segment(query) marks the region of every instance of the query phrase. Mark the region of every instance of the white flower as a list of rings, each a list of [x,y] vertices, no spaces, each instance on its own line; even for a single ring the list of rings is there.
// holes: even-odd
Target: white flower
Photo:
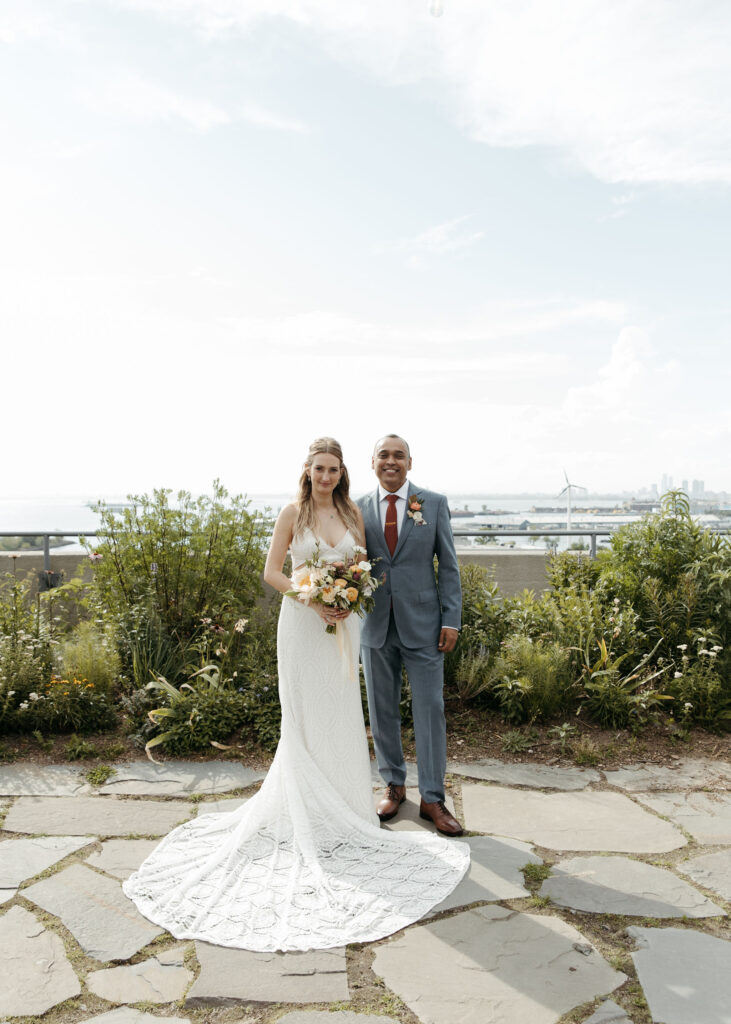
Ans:
[[[685,702],[683,706],[684,710],[686,711],[691,710],[693,706],[691,702]]]
[[[677,645],[677,649],[683,651],[687,650],[688,645],[686,644],[679,644],[681,645]]]
[[[423,521],[423,514],[419,511],[414,511],[412,516],[414,520],[417,524],[421,524]]]
[[[710,658],[715,658],[718,656],[717,655],[716,651],[712,650],[707,652]]]
[[[713,653],[712,652],[704,648],[698,651],[698,655],[710,655]]]
[[[234,626],[234,630],[239,633],[243,633],[247,624],[248,624],[248,619],[242,618],[236,621]]]
[[[682,673],[680,671],[676,671],[674,674],[674,678],[680,678],[682,677]]]
[[[40,699],[39,695],[35,692],[31,692],[29,695],[29,699],[34,702]]]
[[[697,638],[697,642],[700,643],[705,643],[706,641],[706,637],[702,636],[700,636]]]
[[[715,645],[712,647],[712,651],[717,653],[721,651],[723,649],[721,645]]]
[[[370,571],[372,567],[371,563],[368,561],[362,561],[357,564],[357,569],[364,571]]]
[[[29,705],[28,701],[24,701],[19,704],[19,708],[20,710],[24,710],[28,709]]]
[[[7,695],[8,697],[9,698],[13,696],[17,692],[14,690],[9,690]]]

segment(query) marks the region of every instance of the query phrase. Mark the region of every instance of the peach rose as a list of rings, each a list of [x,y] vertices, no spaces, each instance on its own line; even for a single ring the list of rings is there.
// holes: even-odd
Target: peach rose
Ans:
[[[357,588],[350,587],[345,590],[345,595],[350,604],[357,600],[358,594]]]
[[[416,500],[412,500],[409,506],[412,511],[420,511],[422,507],[421,503]]]
[[[335,579],[333,584],[335,588],[341,589],[347,586],[347,580],[340,578]]]

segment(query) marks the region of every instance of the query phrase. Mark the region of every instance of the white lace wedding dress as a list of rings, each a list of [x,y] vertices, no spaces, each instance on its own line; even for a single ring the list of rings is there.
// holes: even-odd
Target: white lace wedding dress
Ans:
[[[144,915],[179,938],[195,938],[221,945],[260,951],[317,949],[380,939],[421,918],[453,890],[469,866],[469,846],[431,834],[382,830],[376,814],[357,672],[359,630],[357,617],[351,616],[339,624],[340,638],[327,633],[322,619],[311,609],[291,599],[283,599],[278,628],[278,661],[282,716],[281,741],[261,790],[236,811],[200,816],[174,829],[122,887]],[[300,565],[313,554],[318,540],[309,532],[292,544],[293,565]],[[335,548],[319,543],[321,557],[335,560],[353,551],[353,537],[348,531]]]

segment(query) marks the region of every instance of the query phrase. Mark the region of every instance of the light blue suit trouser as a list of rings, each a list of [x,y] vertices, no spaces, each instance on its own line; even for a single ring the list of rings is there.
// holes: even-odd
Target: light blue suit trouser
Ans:
[[[435,642],[433,646],[413,649],[402,646],[391,614],[386,640],[382,648],[361,646],[361,655],[367,691],[371,732],[373,736],[378,768],[385,783],[405,785],[406,769],[401,740],[401,723],[399,707],[402,683],[402,665],[406,670],[412,692],[413,713],[419,788],[423,801],[430,803],[444,799],[444,778],[446,767],[446,730],[443,695],[443,657]]]

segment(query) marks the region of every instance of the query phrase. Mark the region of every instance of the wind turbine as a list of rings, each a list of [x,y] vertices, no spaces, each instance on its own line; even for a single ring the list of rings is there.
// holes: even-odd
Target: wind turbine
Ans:
[[[571,512],[572,490],[587,491],[587,488],[581,485],[572,484],[569,480],[565,468],[564,469],[564,476],[566,480],[566,485],[559,494],[558,497],[562,497],[565,493],[567,497],[567,522],[566,529],[571,530]]]

